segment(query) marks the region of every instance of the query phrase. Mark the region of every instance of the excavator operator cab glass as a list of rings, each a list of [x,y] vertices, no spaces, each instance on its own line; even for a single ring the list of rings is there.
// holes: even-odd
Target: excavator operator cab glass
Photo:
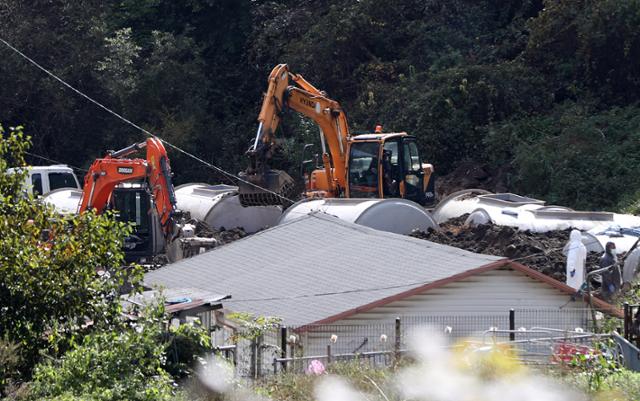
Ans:
[[[350,150],[348,170],[349,188],[349,196],[353,198],[379,198],[379,153],[380,143],[376,142],[356,142],[351,145]]]
[[[385,198],[396,198],[401,196],[400,194],[399,185],[402,180],[401,174],[401,167],[399,163],[400,141],[396,139],[384,142],[381,165],[383,182],[383,193]]]
[[[406,137],[402,139],[402,169],[404,188],[404,198],[411,200],[418,203],[423,204],[424,200],[423,183],[424,175],[417,145],[413,137]]]
[[[145,188],[141,187],[131,187],[127,188],[115,188],[112,195],[113,209],[117,210],[117,220],[133,224],[133,233],[125,239],[125,243],[124,247],[127,258],[133,257],[135,261],[137,257],[149,255],[152,246],[151,235],[151,198]]]

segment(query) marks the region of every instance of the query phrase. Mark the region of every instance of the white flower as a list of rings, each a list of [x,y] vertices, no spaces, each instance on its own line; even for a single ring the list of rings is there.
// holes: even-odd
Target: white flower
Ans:
[[[297,341],[297,337],[293,334],[289,336],[289,342],[293,344],[295,344]]]
[[[381,334],[380,338],[380,342],[387,342],[387,338],[388,339],[386,334]]]
[[[578,327],[576,327],[574,331],[577,333],[582,333],[585,331],[582,328]]]
[[[335,334],[332,334],[330,338],[330,340],[332,343],[336,343],[338,338],[339,337]]]

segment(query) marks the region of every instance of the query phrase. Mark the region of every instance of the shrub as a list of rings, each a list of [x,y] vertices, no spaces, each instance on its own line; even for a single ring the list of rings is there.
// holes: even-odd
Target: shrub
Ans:
[[[70,350],[58,361],[48,361],[37,366],[34,373],[34,378],[31,388],[31,395],[34,400],[90,400],[101,401],[120,400],[143,401],[168,400],[172,395],[171,377],[162,367],[166,345],[160,340],[163,327],[162,307],[155,310],[149,310],[143,318],[120,331],[92,333],[84,337],[81,344]]]
[[[93,330],[111,331],[121,324],[118,291],[127,278],[135,285],[141,279],[141,272],[138,268],[123,269],[124,259],[121,248],[123,240],[129,231],[129,226],[118,222],[109,214],[98,216],[90,212],[77,216],[60,217],[49,207],[21,191],[26,170],[11,174],[5,173],[8,167],[25,167],[24,154],[29,145],[29,139],[24,136],[20,127],[4,132],[0,126],[0,240],[0,327],[0,331],[7,340],[19,345],[23,358],[20,362],[19,370],[22,377],[28,380],[32,368],[40,359],[43,352],[55,357],[82,340],[82,336]],[[99,270],[110,270],[109,274],[98,274]]]

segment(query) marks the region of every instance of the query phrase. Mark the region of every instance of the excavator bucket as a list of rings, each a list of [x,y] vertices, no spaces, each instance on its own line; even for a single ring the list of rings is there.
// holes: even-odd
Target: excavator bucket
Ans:
[[[254,175],[241,172],[238,176],[243,180],[239,182],[239,198],[241,205],[245,207],[256,206],[264,206],[279,205],[286,208],[291,205],[295,190],[295,182],[286,172],[279,170],[271,170],[264,174]]]

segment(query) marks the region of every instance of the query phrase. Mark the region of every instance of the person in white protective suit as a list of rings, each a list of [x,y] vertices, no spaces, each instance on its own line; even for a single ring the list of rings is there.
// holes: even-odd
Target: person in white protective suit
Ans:
[[[587,253],[586,247],[583,244],[581,238],[582,236],[579,230],[571,230],[569,243],[565,247],[565,253],[567,257],[566,270],[566,284],[578,291],[585,281],[585,268]]]

